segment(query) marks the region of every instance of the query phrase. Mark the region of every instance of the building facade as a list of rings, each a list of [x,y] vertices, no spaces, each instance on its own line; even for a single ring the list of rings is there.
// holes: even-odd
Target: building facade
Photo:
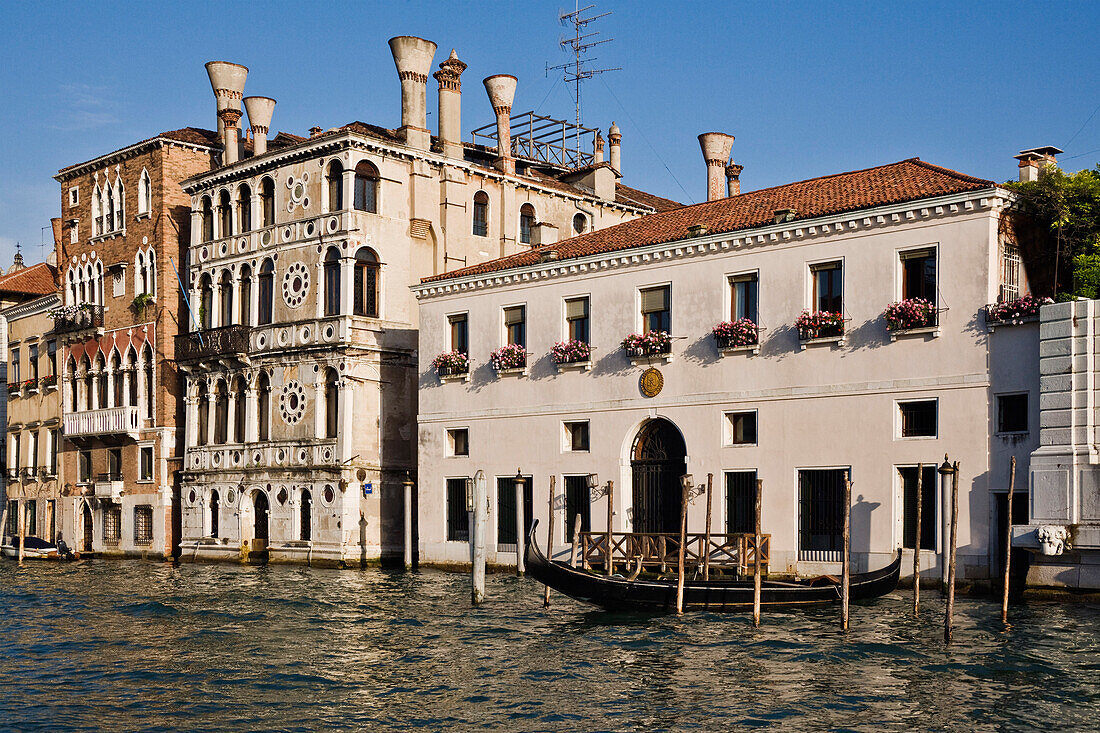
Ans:
[[[409,288],[422,277],[524,250],[557,239],[559,231],[588,231],[642,216],[673,203],[618,184],[621,135],[611,130],[611,161],[602,160],[603,140],[591,129],[592,151],[566,150],[564,135],[550,160],[543,141],[511,134],[515,77],[495,76],[484,81],[497,122],[491,135],[496,147],[460,142],[461,75],[467,66],[453,53],[438,66],[440,128],[435,136],[426,127],[426,88],[436,44],[404,36],[390,41],[402,88],[402,126],[394,130],[357,122],[298,138],[283,133],[267,141],[274,100],[243,96],[246,68],[218,61],[208,65],[230,153],[221,167],[184,182],[191,201],[190,265],[187,274],[190,332],[177,338],[178,361],[185,374],[187,437],[183,502],[183,558],[356,565],[401,552],[403,483],[416,478],[417,309]],[[237,130],[241,112],[221,100],[243,100],[251,130],[242,143]]]
[[[173,557],[179,537],[175,512],[181,440],[182,403],[174,350],[181,300],[174,270],[183,267],[180,261],[189,241],[190,202],[179,186],[182,180],[210,167],[219,148],[213,132],[189,128],[166,133],[62,170],[55,177],[61,188],[62,229],[57,246],[62,305],[54,311],[50,337],[58,341],[61,383],[63,493],[81,498],[62,506],[62,521],[80,541],[80,549],[98,554],[158,558]]]
[[[1017,456],[1019,476],[1027,475],[1029,454],[1038,444],[1038,327],[1003,319],[987,305],[1024,296],[1030,289],[1010,227],[1012,194],[992,183],[914,160],[747,193],[723,196],[720,174],[730,150],[701,135],[710,174],[709,202],[662,213],[484,265],[428,278],[417,288],[421,322],[419,375],[420,551],[423,562],[467,564],[471,555],[464,485],[480,469],[490,480],[488,560],[502,565],[516,563],[515,478],[527,482],[524,516],[547,526],[550,479],[557,481],[555,551],[568,543],[578,514],[583,528],[606,532],[607,498],[593,498],[585,482],[614,483],[613,532],[679,532],[680,475],[691,474],[698,485],[714,476],[714,532],[750,532],[756,479],[763,481],[763,530],[771,536],[770,572],[804,575],[836,571],[840,559],[843,476],[852,480],[852,557],[856,569],[883,567],[903,546],[909,573],[919,543],[923,569],[942,571],[950,502],[935,470],[946,454],[960,463],[959,576],[976,582],[990,578],[1002,555],[1010,456]],[[433,368],[433,357],[456,348],[454,323],[467,341],[469,369],[455,377]],[[517,365],[491,353],[512,343],[524,347],[527,358]],[[703,532],[706,511],[699,504],[689,508],[689,531]],[[914,520],[920,463],[922,527],[918,538]]]

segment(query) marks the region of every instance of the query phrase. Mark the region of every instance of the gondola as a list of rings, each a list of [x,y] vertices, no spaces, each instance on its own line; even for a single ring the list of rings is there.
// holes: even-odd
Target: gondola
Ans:
[[[566,563],[548,560],[537,546],[534,532],[537,519],[531,527],[525,552],[526,571],[530,577],[569,597],[613,611],[671,612],[675,610],[677,587],[676,580],[633,580],[617,575],[607,576],[572,567]],[[743,611],[752,609],[754,588],[752,580],[685,580],[683,606],[684,610],[729,611]],[[838,579],[829,576],[792,582],[762,581],[761,603],[764,608],[790,608],[839,602],[841,598],[841,585]],[[901,549],[894,561],[882,569],[850,576],[850,599],[854,601],[873,599],[891,592],[897,587],[901,566]]]

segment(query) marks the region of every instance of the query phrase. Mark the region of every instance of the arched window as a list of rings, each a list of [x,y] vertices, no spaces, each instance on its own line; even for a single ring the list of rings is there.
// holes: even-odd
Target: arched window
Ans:
[[[240,293],[239,300],[239,321],[241,325],[251,326],[251,315],[250,311],[251,305],[252,275],[251,268],[246,264],[241,266],[239,288]]]
[[[106,197],[104,205],[104,233],[114,232],[115,228],[115,192],[109,185],[105,187]]]
[[[91,204],[93,224],[93,236],[97,236],[102,233],[101,190],[97,182],[94,189]]]
[[[245,232],[252,230],[251,217],[251,190],[248,184],[243,184],[238,188],[237,201],[237,211],[238,231]]]
[[[232,390],[234,398],[234,428],[233,441],[239,444],[245,442],[245,432],[247,409],[243,377],[238,376],[233,379]]]
[[[582,213],[577,213],[573,218],[573,229],[576,234],[583,234],[587,229],[587,217]]]
[[[488,237],[488,210],[489,200],[487,195],[484,191],[480,191],[475,194],[473,204],[473,224],[472,233],[476,236]]]
[[[156,394],[154,363],[153,353],[150,347],[147,343],[143,351],[146,404],[145,417],[150,420],[154,419],[155,412]]]
[[[212,203],[209,196],[204,196],[201,201],[202,223],[202,241],[207,242],[212,241],[214,237],[214,219]]]
[[[138,192],[138,214],[147,214],[151,212],[151,180],[147,171],[144,168],[139,179]]]
[[[95,409],[95,403],[93,397],[94,376],[89,358],[86,354],[82,361],[85,388],[83,404],[80,409],[89,410]]]
[[[259,441],[266,441],[270,439],[270,402],[271,394],[270,381],[266,373],[261,371],[257,379],[256,389],[257,391],[257,436]]]
[[[95,299],[93,302],[99,305],[104,305],[104,291],[103,287],[104,279],[103,262],[97,262],[95,266],[95,277],[94,281],[95,287]]]
[[[138,406],[138,382],[140,375],[136,367],[136,352],[131,348],[127,353],[126,367],[128,379],[128,399],[126,404],[134,407]]]
[[[211,491],[209,508],[210,514],[210,523],[211,529],[210,536],[217,539],[219,532],[219,507],[220,509],[219,494],[215,489]]]
[[[125,228],[125,189],[121,179],[117,179],[115,186],[115,224],[117,231]]]
[[[67,367],[67,374],[69,390],[69,409],[77,412],[80,408],[78,402],[78,387],[76,362],[70,357]]]
[[[312,509],[312,499],[309,490],[303,490],[301,495],[300,508],[300,541],[311,541]]]
[[[104,360],[102,354],[97,357],[95,366],[97,387],[97,402],[96,407],[99,409],[104,409],[108,407],[108,402],[109,398],[107,372]]]
[[[219,380],[215,388],[215,406],[214,443],[219,445],[227,443],[228,437],[229,401],[227,388],[224,380]]]
[[[370,162],[362,161],[355,167],[354,198],[354,207],[358,210],[373,213],[378,213],[377,199],[379,175],[377,170]]]
[[[218,237],[223,238],[233,234],[232,227],[232,206],[229,192],[226,190],[222,190],[219,197],[219,228]]]
[[[529,203],[525,203],[520,207],[519,230],[519,238],[521,243],[528,244],[532,244],[533,230],[536,222],[534,207]]]
[[[152,295],[156,295],[156,284],[157,274],[155,250],[151,249],[146,252],[145,287],[144,292]]]
[[[340,251],[335,247],[330,247],[326,254],[324,263],[325,315],[330,316],[339,315],[341,311],[340,295],[341,281],[341,274]]]
[[[263,226],[265,227],[274,225],[275,221],[275,188],[274,181],[269,177],[264,177],[261,182],[261,193],[260,191]]]
[[[364,247],[356,251],[355,260],[354,283],[354,311],[355,315],[378,317],[378,279],[379,265],[376,255],[371,249]]]
[[[144,292],[145,278],[145,253],[139,250],[135,256],[135,274],[134,279],[135,295],[140,295]]]
[[[113,382],[112,396],[113,400],[112,406],[116,407],[124,405],[124,379],[122,369],[121,358],[116,350],[112,355],[111,360],[111,374]]]
[[[328,167],[326,176],[328,200],[328,212],[335,212],[344,209],[343,202],[342,177],[343,169],[341,163],[337,160],[333,160]]]
[[[76,281],[74,271],[70,266],[66,271],[67,290],[68,300],[68,305],[78,305],[78,294]]]
[[[210,329],[212,322],[213,298],[213,290],[210,274],[203,274],[200,279],[200,300],[198,318],[201,329]]]
[[[258,316],[258,323],[262,325],[271,324],[273,320],[274,290],[274,265],[272,260],[268,259],[261,266],[258,278],[259,297]]]
[[[227,269],[223,270],[219,281],[220,299],[220,316],[219,325],[223,327],[232,324],[233,290],[231,272]]]
[[[197,408],[197,421],[196,432],[196,445],[207,445],[208,439],[209,403],[205,379],[200,379],[196,390]]]
[[[325,372],[325,396],[326,438],[337,438],[339,426],[339,407],[338,376],[335,369],[327,368]]]

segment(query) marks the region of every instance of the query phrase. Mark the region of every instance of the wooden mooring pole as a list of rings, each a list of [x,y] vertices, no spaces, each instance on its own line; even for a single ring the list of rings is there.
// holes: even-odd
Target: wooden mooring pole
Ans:
[[[914,581],[913,611],[915,615],[919,615],[920,591],[920,560],[922,529],[922,493],[923,463],[918,464],[917,482],[916,521],[916,534],[913,571]]]
[[[957,460],[952,466],[951,475],[952,486],[951,491],[952,502],[950,524],[950,549],[948,573],[947,601],[944,624],[944,637],[946,644],[952,641],[954,601],[955,597],[956,560],[958,517],[958,500],[959,464]]]
[[[614,510],[614,481],[610,479],[607,483],[607,529],[605,551],[605,563],[606,573],[609,577],[613,572],[612,547],[612,526]]]
[[[1006,509],[1005,551],[1002,602],[1001,614],[1003,623],[1007,625],[1008,621],[1008,610],[1010,586],[1010,577],[1012,526],[1012,508],[1016,470],[1016,458],[1012,455],[1010,463],[1010,483],[1007,496]]]
[[[23,564],[25,556],[26,517],[26,509],[24,501],[19,501],[17,505],[18,511],[18,524],[19,536],[18,559],[19,566]]]
[[[487,502],[486,479],[483,471],[478,470],[475,475],[472,488],[473,496],[473,556],[471,580],[472,584],[472,603],[476,606],[483,602],[485,597],[486,557],[486,548]]]
[[[844,506],[842,540],[843,544],[842,551],[842,586],[841,590],[842,610],[842,630],[846,632],[849,628],[850,575],[850,541],[851,507],[851,485],[848,471],[844,471],[843,475],[844,491]]]
[[[0,545],[3,545],[6,538],[7,525],[9,513],[7,503],[6,501],[1,509],[0,507]]]
[[[710,553],[710,547],[712,523],[712,499],[713,477],[713,473],[708,473],[707,478],[707,501],[705,531],[703,546],[703,580],[709,580]]]
[[[517,561],[516,569],[517,575],[522,577],[525,573],[525,544],[526,540],[525,533],[524,481],[520,471],[517,467],[517,474],[514,480],[515,496],[516,545]]]
[[[412,495],[414,484],[409,473],[406,478],[403,483],[404,493],[403,500],[404,518],[403,516],[404,525],[403,529],[404,533],[404,543],[403,562],[405,570],[411,570],[413,565],[413,500]]]
[[[757,478],[756,485],[754,537],[754,584],[753,607],[753,621],[754,627],[760,627],[762,582],[761,579],[761,559],[762,529],[761,524],[762,502],[762,480]]]
[[[547,558],[552,561],[553,557],[553,547],[555,523],[555,517],[554,496],[556,480],[556,476],[551,475],[549,480],[548,527]],[[550,586],[545,586],[544,607],[549,608],[550,604]]]
[[[570,557],[570,567],[577,567],[580,533],[582,525],[582,518],[579,512],[574,515],[574,522],[572,538],[572,543]]]
[[[688,499],[691,486],[687,476],[681,478],[681,487],[682,491],[681,502],[678,556],[677,590],[676,597],[676,612],[680,615],[683,611],[683,600],[685,577],[685,553]]]

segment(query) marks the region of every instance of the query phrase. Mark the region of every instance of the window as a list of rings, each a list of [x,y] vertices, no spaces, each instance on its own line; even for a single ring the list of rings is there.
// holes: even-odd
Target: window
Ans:
[[[122,406],[124,397],[124,383],[123,374],[121,370],[121,360],[116,350],[112,355],[111,360],[111,373],[113,374],[112,407]]]
[[[757,411],[752,411],[726,413],[727,429],[727,445],[757,445]]]
[[[37,537],[38,533],[37,526],[37,500],[33,499],[24,499],[24,504],[25,520],[24,531],[27,536]]]
[[[223,189],[219,196],[219,226],[218,237],[223,238],[233,234],[232,219],[233,209],[229,192]]]
[[[19,533],[18,523],[19,509],[19,501],[11,498],[8,502],[8,509],[6,535],[11,536],[17,536]]]
[[[572,223],[574,232],[577,234],[583,234],[587,229],[587,219],[585,215],[581,213],[577,213],[573,218]]]
[[[138,215],[151,213],[151,181],[147,170],[143,169],[139,179],[138,190]]]
[[[565,313],[567,328],[567,339],[589,343],[590,336],[589,325],[589,297],[579,297],[565,300]]]
[[[328,367],[325,371],[325,399],[326,437],[331,438],[337,437],[339,429],[339,400],[338,377],[336,370]]]
[[[153,481],[153,472],[154,450],[153,446],[140,446],[140,453],[139,480],[144,481]]]
[[[251,214],[251,202],[252,194],[251,189],[247,184],[243,184],[238,188],[237,197],[237,212],[238,230],[241,232],[247,232],[252,229]]]
[[[748,319],[754,323],[758,323],[758,273],[749,273],[729,277],[731,311],[730,316],[731,320]]]
[[[652,331],[671,332],[670,296],[670,286],[665,286],[643,289],[640,292],[642,324],[643,333],[648,333]]]
[[[152,543],[153,539],[153,511],[151,506],[145,505],[134,507],[134,543],[137,545],[148,545]]]
[[[270,405],[271,391],[269,378],[266,373],[261,371],[257,379],[257,411],[258,441],[266,441],[270,439]]]
[[[242,264],[239,279],[240,298],[239,311],[239,321],[241,325],[251,326],[251,307],[252,277],[251,268],[246,264]]]
[[[370,162],[362,161],[355,167],[354,186],[354,206],[358,210],[370,213],[378,213],[378,191],[380,178],[377,170]]]
[[[275,269],[272,260],[268,259],[261,266],[258,279],[259,293],[258,322],[261,326],[273,323],[274,289],[274,277]]]
[[[209,196],[204,196],[201,201],[201,225],[202,241],[207,242],[214,240],[214,219],[212,202]]]
[[[21,466],[21,434],[17,432],[12,435],[12,447],[10,468],[17,469]]]
[[[36,468],[39,456],[39,434],[37,430],[30,430],[30,441],[27,465],[33,472]]]
[[[300,541],[312,541],[312,500],[311,493],[307,490],[303,490],[301,496],[299,512],[299,520],[300,524],[299,531],[299,537]]]
[[[57,534],[56,525],[56,500],[49,498],[46,502],[46,536],[51,542],[56,543]]]
[[[497,478],[497,520],[497,533],[498,550],[506,552],[516,552],[517,546],[516,499],[515,476]],[[525,538],[528,536],[532,521],[533,501],[533,485],[531,477],[522,477],[523,487],[523,513],[524,525],[522,529]]]
[[[209,507],[210,519],[210,528],[211,526],[210,536],[216,539],[219,535],[219,522],[220,506],[219,495],[217,491],[211,491]]]
[[[154,419],[154,410],[156,402],[156,394],[157,392],[154,377],[154,366],[153,357],[151,349],[147,343],[143,351],[144,357],[144,373],[146,398],[145,405],[145,417],[150,420]]]
[[[355,298],[354,309],[355,315],[371,317],[378,317],[378,285],[379,263],[376,255],[371,249],[364,247],[356,251],[353,289]]]
[[[565,528],[565,536],[567,541],[572,541],[574,529],[576,525],[576,517],[580,515],[580,532],[591,532],[591,500],[587,475],[564,476],[566,505]]]
[[[473,202],[473,224],[472,231],[473,235],[484,237],[488,236],[488,210],[489,200],[487,195],[482,190],[475,194]]]
[[[900,421],[900,436],[904,438],[909,437],[936,437],[938,426],[938,407],[937,400],[929,400],[898,402]]]
[[[80,450],[78,454],[78,482],[87,483],[92,480],[92,454],[90,450]]]
[[[8,379],[9,383],[17,383],[21,381],[20,362],[20,348],[13,348],[11,351],[11,360],[9,370],[9,375]]]
[[[274,182],[270,177],[266,177],[261,180],[260,192],[262,216],[262,225],[266,227],[274,225],[275,221],[275,187]]]
[[[514,306],[503,308],[505,332],[505,344],[513,344],[525,347],[526,343],[525,336],[525,306]]]
[[[902,299],[920,298],[928,301],[935,305],[937,301],[937,280],[936,253],[934,249],[924,249],[900,253],[902,272]]]
[[[813,284],[813,310],[821,312],[843,313],[842,292],[842,262],[832,262],[823,264],[810,266]]]
[[[921,549],[934,550],[936,533],[938,522],[936,514],[937,468],[935,461],[923,467],[920,490],[921,510]],[[918,471],[916,466],[897,468],[902,485],[902,547],[913,549],[916,543],[916,519]]]
[[[58,374],[57,355],[57,343],[55,340],[47,341],[47,358],[48,376],[54,376]]]
[[[590,450],[589,431],[589,421],[580,421],[576,422],[564,422],[565,450],[572,452],[584,452]]]
[[[212,327],[213,305],[213,288],[211,278],[209,274],[204,274],[200,280],[199,324],[202,329],[209,329]]]
[[[464,354],[468,354],[468,317],[467,313],[448,315],[448,323],[450,343],[450,349],[453,351],[458,351]]]
[[[106,450],[108,468],[107,479],[111,481],[119,481],[123,480],[122,471],[122,448],[112,448]]]
[[[58,464],[60,444],[60,431],[57,429],[51,429],[49,432],[49,456],[48,467],[49,475],[54,476],[58,475]]]
[[[799,471],[799,560],[836,562],[841,560],[844,492],[843,469],[813,469]]]
[[[469,480],[465,478],[447,478],[446,483],[447,517],[447,541],[469,542],[469,513],[467,509],[467,485]]]
[[[227,269],[222,271],[219,281],[219,289],[220,311],[219,326],[223,327],[233,323],[232,313],[233,307],[233,289],[232,276],[229,270]]]
[[[469,456],[469,437],[467,428],[447,429],[447,455],[454,457]]]
[[[197,410],[196,445],[204,445],[208,444],[209,409],[209,403],[205,378],[200,378],[198,384],[196,391]]]
[[[327,251],[324,262],[324,274],[325,316],[340,315],[340,292],[341,284],[340,279],[341,271],[340,254],[337,248],[331,246]]]
[[[117,506],[106,506],[103,510],[103,539],[105,544],[112,545],[118,545],[121,538],[121,507]]]
[[[31,344],[28,346],[29,368],[29,378],[37,381],[39,378],[39,348],[38,344]]]
[[[214,443],[219,445],[227,443],[228,437],[229,402],[227,388],[226,384],[223,380],[219,380],[215,388],[215,404]]]
[[[725,472],[726,490],[726,534],[755,533],[755,516],[756,474],[755,470]]]
[[[1003,302],[1014,300],[1020,297],[1020,279],[1021,259],[1018,246],[1007,243],[1001,243],[1001,280],[998,301]]]
[[[69,207],[76,207],[79,203],[79,188],[75,186],[68,188],[68,203]]]
[[[329,212],[336,212],[344,209],[343,200],[342,179],[343,169],[341,163],[337,160],[333,160],[328,167],[326,176],[327,192],[328,198],[327,203]]]
[[[102,233],[101,206],[101,192],[98,183],[94,189],[91,204],[93,222],[92,231],[93,236],[97,236]]]
[[[1019,393],[1021,394],[997,395],[997,433],[1028,433],[1028,393]]]
[[[534,207],[529,203],[525,203],[520,207],[519,226],[519,234],[520,242],[526,244],[531,244],[533,229],[536,223]]]

